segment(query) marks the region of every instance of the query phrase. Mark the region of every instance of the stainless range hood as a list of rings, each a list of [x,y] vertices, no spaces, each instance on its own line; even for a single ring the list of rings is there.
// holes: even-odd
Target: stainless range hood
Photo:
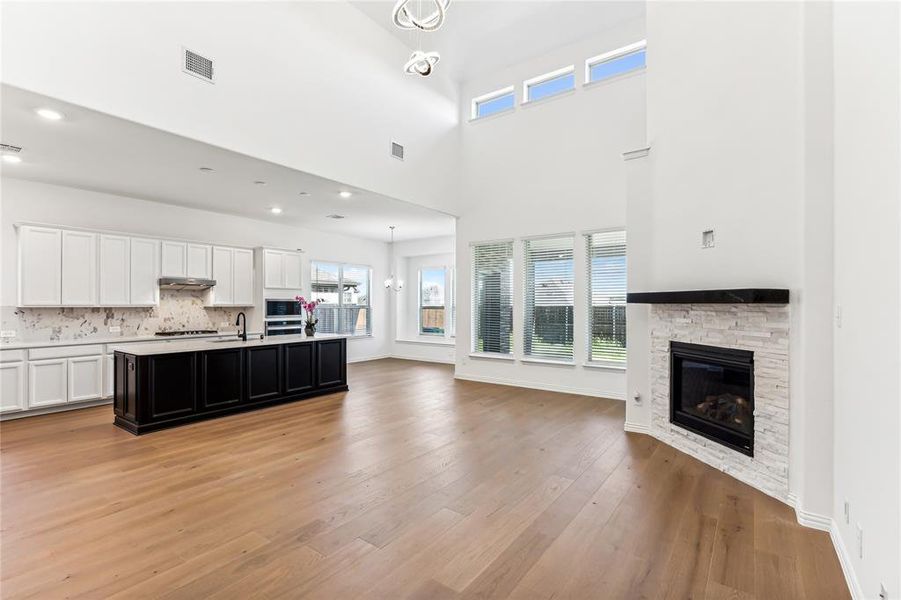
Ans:
[[[171,290],[200,290],[207,289],[216,285],[216,281],[211,279],[192,278],[172,277],[164,277],[159,279],[159,286],[164,289]]]

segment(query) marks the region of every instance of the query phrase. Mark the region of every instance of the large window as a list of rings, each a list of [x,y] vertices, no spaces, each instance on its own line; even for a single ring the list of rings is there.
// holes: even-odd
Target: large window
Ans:
[[[530,79],[524,82],[524,90],[523,101],[527,103],[562,93],[574,89],[575,83],[574,67],[570,66],[565,68]]]
[[[586,61],[586,70],[585,79],[586,83],[590,83],[604,80],[636,70],[644,68],[646,63],[646,41],[641,41],[634,44],[591,58]]]
[[[573,236],[530,240],[524,240],[524,308],[524,356],[567,361],[573,360],[573,295],[574,281],[573,258]]]
[[[512,354],[512,295],[513,241],[475,244],[472,249],[472,352],[508,355]]]
[[[441,267],[433,267],[420,269],[419,310],[420,334],[429,335],[445,335],[446,325],[445,286],[446,269]]]
[[[626,239],[624,231],[610,231],[586,235],[588,261],[589,345],[589,360],[608,363],[624,364],[626,360]]]
[[[370,295],[371,271],[368,266],[328,263],[313,261],[311,269],[311,298],[323,301],[316,311],[319,322],[317,329],[324,333],[332,333],[356,335],[372,335]]]

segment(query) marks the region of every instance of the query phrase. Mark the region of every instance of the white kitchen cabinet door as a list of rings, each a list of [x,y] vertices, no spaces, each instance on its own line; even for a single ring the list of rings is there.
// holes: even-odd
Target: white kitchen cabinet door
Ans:
[[[102,395],[102,385],[103,355],[75,357],[68,359],[68,402],[74,402],[100,399]]]
[[[103,377],[104,381],[103,398],[111,398],[114,394],[114,380],[115,356],[112,354],[104,356],[104,370]]]
[[[0,363],[0,413],[7,413],[21,411],[27,408],[25,386],[25,361],[15,361],[17,362]]]
[[[186,251],[186,276],[191,278],[210,279],[212,274],[212,247],[208,245],[196,244],[188,243]]]
[[[301,274],[302,268],[302,261],[301,254],[296,252],[286,252],[284,264],[285,266],[285,288],[292,289],[300,289],[302,276]]]
[[[61,304],[65,306],[93,306],[97,304],[98,289],[97,278],[98,265],[97,258],[98,235],[94,233],[77,231],[62,230],[62,249]]]
[[[130,304],[130,238],[124,236],[101,234],[100,239],[100,267],[99,271],[100,289],[100,298],[99,305],[104,306],[126,306]]]
[[[253,285],[253,251],[249,249],[244,249],[234,248],[233,265],[233,286],[232,301],[234,305],[243,306],[249,306],[253,305],[254,292]]]
[[[161,277],[186,277],[187,261],[187,244],[183,242],[161,241]]]
[[[213,305],[231,305],[233,302],[233,287],[234,280],[233,276],[234,266],[234,249],[225,247],[214,247],[212,251],[213,259],[213,278],[217,283],[212,289]]]
[[[159,283],[160,241],[155,239],[143,238],[131,238],[130,261],[130,304],[134,306],[151,306],[159,304]]]
[[[31,226],[23,226],[19,229],[18,260],[18,306],[59,306],[61,302],[62,235],[60,230],[51,228]]]
[[[285,254],[283,251],[263,249],[264,279],[264,287],[277,289],[285,287]]]
[[[68,398],[67,379],[68,360],[64,358],[33,360],[28,362],[28,408],[36,408],[66,404]]]

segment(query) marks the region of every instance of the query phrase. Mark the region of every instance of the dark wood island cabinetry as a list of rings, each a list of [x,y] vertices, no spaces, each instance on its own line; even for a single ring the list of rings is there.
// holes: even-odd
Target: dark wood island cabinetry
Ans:
[[[248,341],[205,342],[193,341],[115,350],[114,397],[115,424],[134,434],[138,434],[286,402],[347,390],[346,367],[346,339],[342,337],[323,337],[285,336],[280,338]]]

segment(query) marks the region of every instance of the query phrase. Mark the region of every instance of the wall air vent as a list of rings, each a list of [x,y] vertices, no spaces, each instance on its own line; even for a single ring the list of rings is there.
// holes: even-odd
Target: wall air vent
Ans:
[[[214,83],[215,81],[213,60],[196,53],[182,46],[182,71],[210,83]]]
[[[392,141],[391,144],[391,155],[396,158],[402,161],[404,160],[404,146],[396,142]]]
[[[0,151],[4,152],[13,153],[20,153],[22,149],[21,147],[3,143],[0,143]]]

